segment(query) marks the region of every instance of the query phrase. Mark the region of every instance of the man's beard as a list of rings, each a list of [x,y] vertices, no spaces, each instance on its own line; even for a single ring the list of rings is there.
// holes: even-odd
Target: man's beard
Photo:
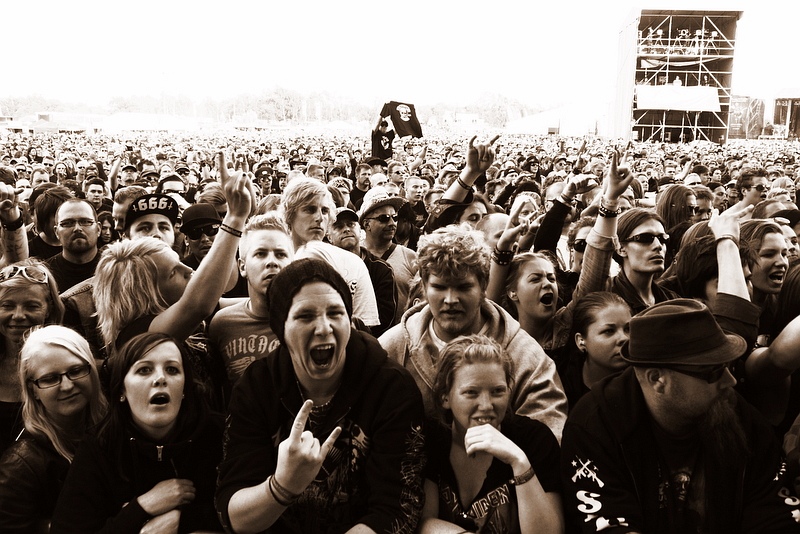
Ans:
[[[705,455],[705,461],[719,469],[730,469],[743,461],[749,451],[746,434],[738,414],[735,409],[739,398],[731,388],[721,393],[697,425],[701,442]]]

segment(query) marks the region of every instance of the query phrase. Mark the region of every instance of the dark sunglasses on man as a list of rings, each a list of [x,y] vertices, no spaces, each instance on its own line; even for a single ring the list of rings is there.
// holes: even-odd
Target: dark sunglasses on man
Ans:
[[[216,236],[219,230],[220,224],[211,224],[197,227],[189,229],[182,229],[182,232],[190,239],[195,240],[199,240],[204,235],[211,237]]]

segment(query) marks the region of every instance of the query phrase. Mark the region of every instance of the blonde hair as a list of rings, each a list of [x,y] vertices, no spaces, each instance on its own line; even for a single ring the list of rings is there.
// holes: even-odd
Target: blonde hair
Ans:
[[[106,414],[108,405],[102,392],[96,364],[87,340],[72,329],[59,325],[49,325],[35,328],[29,331],[20,352],[19,379],[22,386],[22,413],[25,429],[34,436],[46,438],[60,456],[71,462],[75,452],[75,444],[64,438],[63,431],[52,422],[41,402],[35,398],[33,390],[36,386],[31,382],[33,378],[29,374],[32,362],[39,356],[51,348],[61,348],[80,359],[90,366],[89,378],[93,386],[85,414],[87,428],[98,424]]]
[[[166,310],[168,306],[158,286],[158,269],[152,256],[158,253],[171,250],[170,246],[158,239],[144,238],[145,239],[126,240],[108,245],[97,265],[93,290],[93,295],[97,310],[98,324],[106,347],[112,347],[120,331],[132,321],[147,315],[157,315]]]
[[[7,289],[15,289],[24,288],[40,284],[29,280],[24,276],[16,275],[11,277],[10,275],[14,268],[19,268],[24,269],[30,267],[40,270],[46,275],[48,282],[42,285],[46,287],[49,297],[49,303],[48,312],[45,320],[45,324],[56,324],[61,323],[64,313],[64,306],[59,296],[59,289],[51,271],[45,263],[35,259],[26,259],[6,266],[0,270],[0,273],[3,277],[10,276],[0,282],[0,299]]]

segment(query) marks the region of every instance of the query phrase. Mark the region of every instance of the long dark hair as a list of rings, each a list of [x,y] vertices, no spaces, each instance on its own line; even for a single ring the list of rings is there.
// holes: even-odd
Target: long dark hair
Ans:
[[[199,392],[185,345],[167,334],[159,332],[145,332],[134,337],[125,344],[107,360],[108,392],[109,410],[98,430],[98,440],[103,447],[111,452],[113,458],[121,460],[123,450],[128,440],[128,434],[135,430],[129,404],[121,399],[124,389],[124,379],[131,367],[149,352],[163,343],[173,343],[179,350],[181,355],[185,380],[183,398],[175,427],[168,436],[167,441],[178,439],[195,429],[201,421],[205,419],[209,412],[209,408],[204,398]],[[117,461],[122,477],[126,478],[122,468],[123,462]]]

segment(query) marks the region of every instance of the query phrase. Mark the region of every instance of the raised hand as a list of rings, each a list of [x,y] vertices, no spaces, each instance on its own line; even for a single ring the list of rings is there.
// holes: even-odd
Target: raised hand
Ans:
[[[742,217],[752,212],[755,206],[751,205],[745,205],[737,204],[719,214],[713,214],[709,220],[708,225],[716,238],[725,235],[730,235],[738,240],[740,233],[740,221]]]
[[[479,174],[486,171],[493,163],[495,156],[495,151],[492,145],[500,138],[499,134],[493,137],[488,143],[476,143],[477,136],[473,136],[469,141],[466,162],[466,167],[472,172]]]
[[[0,183],[0,219],[7,222],[16,221],[20,216],[20,212],[17,205],[17,194],[22,192],[22,190],[15,190],[14,186],[3,183]]]
[[[160,482],[150,490],[137,498],[139,504],[145,512],[152,516],[157,516],[173,510],[179,506],[193,501],[195,497],[195,489],[192,481],[187,479],[182,479],[175,478],[166,480]]]
[[[221,151],[217,155],[217,159],[219,170],[221,184],[223,188],[228,206],[228,214],[233,217],[244,218],[248,217],[251,211],[252,201],[255,197],[252,193],[252,184],[245,173],[241,171],[232,171],[228,169],[225,153]]]
[[[607,168],[606,176],[605,193],[609,200],[618,199],[627,189],[634,178],[633,174],[627,166],[623,165],[619,165],[619,152],[613,151],[610,164]]]
[[[306,423],[313,406],[313,401],[306,400],[299,411],[292,426],[290,434],[278,447],[278,458],[276,471],[274,476],[281,485],[294,494],[301,494],[317,475],[329,451],[342,431],[339,426],[333,430],[322,446],[310,431],[305,430]]]

